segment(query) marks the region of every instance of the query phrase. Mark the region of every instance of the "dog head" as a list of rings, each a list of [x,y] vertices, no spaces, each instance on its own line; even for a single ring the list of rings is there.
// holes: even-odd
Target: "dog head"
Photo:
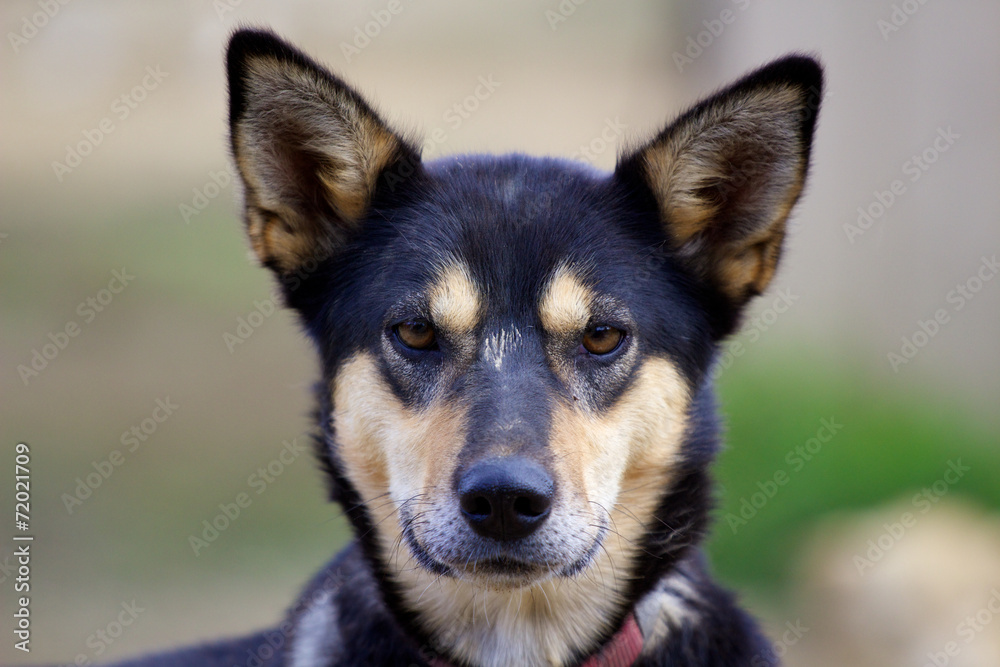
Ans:
[[[254,253],[275,272],[289,306],[299,313],[324,362],[320,401],[322,452],[335,489],[381,576],[388,601],[449,656],[495,664],[579,658],[612,632],[638,596],[701,535],[708,501],[704,472],[715,443],[706,377],[718,341],[732,331],[747,300],[767,287],[777,265],[788,215],[804,184],[822,77],[816,62],[796,56],[776,62],[696,106],[647,143],[623,156],[612,175],[562,160],[464,155],[424,164],[414,143],[392,129],[344,82],[268,32],[237,32],[228,51],[232,150],[244,187],[244,217]]]

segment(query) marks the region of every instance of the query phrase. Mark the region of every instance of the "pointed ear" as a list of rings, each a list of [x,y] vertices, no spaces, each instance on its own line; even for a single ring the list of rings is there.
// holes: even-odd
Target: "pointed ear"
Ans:
[[[737,309],[751,297],[763,291],[773,276],[781,250],[788,216],[804,185],[809,159],[812,135],[821,95],[822,69],[814,60],[793,55],[765,66],[686,112],[645,146],[619,160],[616,175],[645,184],[654,197],[665,232],[683,264],[723,293]]]
[[[268,31],[240,30],[232,36],[227,53],[231,143],[235,162],[244,186],[244,216],[251,244],[260,261],[282,274],[293,273],[307,261],[328,257],[359,226],[369,206],[382,173],[405,160],[413,167],[420,161],[417,152],[387,126],[357,93],[328,71]]]

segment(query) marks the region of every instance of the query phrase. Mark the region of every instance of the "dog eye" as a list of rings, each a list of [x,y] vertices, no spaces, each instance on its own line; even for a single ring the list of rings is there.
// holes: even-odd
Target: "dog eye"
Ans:
[[[616,350],[621,344],[624,338],[624,331],[608,325],[596,325],[590,327],[585,331],[582,342],[582,347],[591,354],[596,355],[606,355]]]
[[[396,325],[393,329],[398,340],[405,346],[411,349],[418,350],[428,350],[436,348],[436,335],[434,329],[430,323],[423,319],[415,319],[406,321]]]

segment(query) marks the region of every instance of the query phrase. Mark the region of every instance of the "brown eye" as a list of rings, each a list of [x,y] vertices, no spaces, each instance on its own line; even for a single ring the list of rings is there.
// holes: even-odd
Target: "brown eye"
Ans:
[[[399,323],[394,329],[397,337],[402,344],[409,348],[416,350],[426,350],[434,348],[436,344],[436,337],[435,332],[430,323],[422,319],[415,319]]]
[[[606,325],[596,325],[587,329],[582,340],[582,345],[587,352],[596,355],[603,355],[608,354],[617,349],[624,337],[624,332],[616,328]]]

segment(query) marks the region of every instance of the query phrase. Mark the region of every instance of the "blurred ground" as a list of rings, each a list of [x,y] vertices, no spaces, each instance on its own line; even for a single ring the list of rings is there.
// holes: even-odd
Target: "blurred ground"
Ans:
[[[0,394],[0,472],[12,478],[15,441],[32,447],[33,651],[26,661],[3,630],[0,664],[119,657],[156,646],[247,630],[274,620],[299,586],[346,538],[337,509],[323,502],[322,482],[306,454],[281,469],[258,495],[249,478],[307,430],[313,354],[287,314],[271,310],[269,278],[249,261],[228,185],[222,52],[227,34],[238,24],[269,24],[357,84],[399,125],[429,137],[440,127],[447,139],[426,148],[429,155],[482,150],[575,156],[612,168],[617,147],[593,143],[610,120],[628,126],[621,142],[643,138],[694,100],[761,62],[795,49],[818,54],[827,65],[828,81],[810,185],[798,210],[783,270],[719,369],[731,445],[720,464],[721,506],[712,548],[716,568],[782,636],[784,623],[800,619],[815,632],[783,649],[791,666],[837,659],[823,647],[849,644],[890,664],[920,664],[945,646],[922,649],[917,636],[965,641],[957,626],[988,603],[990,575],[951,587],[943,573],[976,569],[960,559],[973,545],[881,592],[890,601],[939,580],[949,604],[938,619],[902,619],[885,654],[867,652],[837,614],[870,593],[868,575],[817,563],[814,552],[831,515],[855,529],[830,529],[840,567],[885,531],[864,512],[921,512],[913,497],[941,480],[956,459],[970,469],[940,496],[965,500],[973,516],[1000,508],[998,437],[1000,377],[1000,283],[991,262],[1000,249],[1000,87],[1000,5],[984,3],[721,1],[694,4],[613,2],[409,3],[366,42],[357,36],[387,3],[206,1],[181,4],[5,2],[0,9],[5,38],[0,65]],[[933,505],[898,543],[922,554],[923,539],[965,540],[940,525],[965,524]],[[188,538],[248,488],[254,502],[197,556]],[[0,543],[0,617],[13,614],[10,526],[5,522]],[[480,77],[492,77],[500,85],[457,122],[447,111],[473,94]],[[144,611],[114,642],[97,637],[132,601]],[[843,425],[829,442],[813,444],[824,419]],[[226,346],[242,321],[259,322],[244,343]],[[872,615],[870,631],[888,637],[888,615]],[[779,293],[791,294],[793,306],[778,316],[772,304]],[[1000,621],[974,635],[977,648],[1000,629]],[[13,486],[4,482],[0,500],[13,508]],[[779,470],[790,482],[767,495]],[[116,448],[124,460],[102,477]],[[968,647],[952,664],[979,656]],[[65,498],[91,494],[68,508]],[[100,483],[77,491],[95,473]],[[833,594],[837,607],[817,604]]]

